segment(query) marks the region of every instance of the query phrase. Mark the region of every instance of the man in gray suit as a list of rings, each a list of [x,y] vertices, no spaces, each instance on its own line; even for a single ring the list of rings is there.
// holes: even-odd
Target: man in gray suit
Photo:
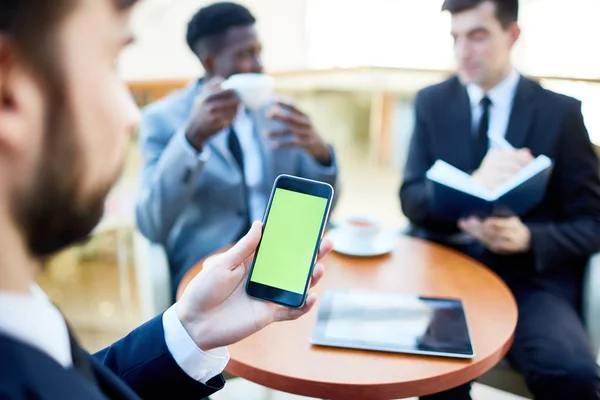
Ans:
[[[222,79],[238,73],[259,73],[263,70],[260,60],[261,46],[254,27],[255,19],[245,7],[232,3],[215,3],[199,10],[188,24],[187,42],[204,66],[205,76],[145,109],[139,133],[143,164],[140,192],[136,210],[138,229],[150,240],[164,245],[167,250],[174,290],[186,271],[207,255],[240,239],[248,230],[252,221],[262,219],[275,177],[284,173],[336,184],[337,169],[334,151],[318,134],[307,116],[290,103],[277,102],[267,110],[247,110],[241,105],[234,91],[220,89]]]

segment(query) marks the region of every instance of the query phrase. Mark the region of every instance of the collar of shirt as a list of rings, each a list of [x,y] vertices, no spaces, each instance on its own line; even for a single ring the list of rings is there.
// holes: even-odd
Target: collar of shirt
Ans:
[[[0,291],[0,332],[8,336],[38,349],[51,357],[64,367],[68,369],[72,364],[72,360],[69,337],[66,323],[60,312],[50,301],[37,285],[32,285],[30,293],[21,293],[5,291]]]
[[[499,83],[493,88],[486,93],[482,88],[474,84],[468,84],[466,88],[468,93],[471,105],[471,108],[479,108],[481,101],[485,95],[491,100],[492,106],[498,106],[502,107],[511,105],[520,79],[520,73],[514,68],[512,68],[509,74]]]
[[[252,122],[249,110],[244,107],[240,105],[236,116],[233,123],[235,129],[237,134],[237,126],[243,126],[243,132],[238,133],[238,135],[242,134],[244,135],[251,134],[251,128],[249,132],[246,125],[250,124],[251,127]]]

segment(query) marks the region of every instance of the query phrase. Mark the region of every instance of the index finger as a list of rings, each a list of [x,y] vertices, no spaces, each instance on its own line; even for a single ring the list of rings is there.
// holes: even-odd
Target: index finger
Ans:
[[[485,225],[487,230],[497,235],[504,235],[510,232],[514,226],[516,217],[508,217],[504,218],[500,217],[491,217],[486,220]]]
[[[276,100],[275,103],[278,106],[289,112],[295,113],[298,114],[302,116],[306,116],[303,112],[298,109],[295,105],[290,102],[288,102],[280,100]]]
[[[207,88],[211,88],[220,87],[220,85],[224,82],[224,78],[220,76],[216,75],[215,75],[206,82],[206,86]]]
[[[254,222],[249,232],[229,250],[219,256],[219,262],[223,264],[223,266],[232,270],[243,264],[255,251],[260,241],[262,234],[262,222]]]
[[[313,272],[310,284],[310,288],[312,288],[316,285],[317,285],[324,275],[325,271],[324,265],[320,264],[316,264],[314,270],[313,268]]]
[[[478,228],[481,224],[481,220],[478,218],[474,216],[469,216],[469,217],[461,219],[459,222],[460,225],[468,229],[474,229]]]
[[[222,90],[221,85],[224,79],[218,76],[215,76],[207,81],[201,88],[196,96],[196,100],[202,100],[208,98],[211,94],[216,93]]]
[[[490,217],[484,221],[484,225],[487,227],[493,228],[495,229],[502,228],[506,226],[506,218]]]
[[[532,161],[534,159],[531,153],[528,149],[522,149],[517,152],[516,157],[520,164],[525,165]]]
[[[318,261],[322,260],[333,248],[333,244],[331,240],[327,239],[323,238],[325,239],[322,239],[318,255],[317,260]]]
[[[276,106],[267,113],[267,118],[277,120],[291,127],[304,128],[310,127],[310,119],[305,115],[296,111],[297,112],[290,112],[286,111],[281,107]]]
[[[232,89],[226,89],[224,90],[219,90],[215,92],[210,93],[205,97],[205,101],[210,102],[220,100],[224,100],[231,99],[237,96],[236,92]]]

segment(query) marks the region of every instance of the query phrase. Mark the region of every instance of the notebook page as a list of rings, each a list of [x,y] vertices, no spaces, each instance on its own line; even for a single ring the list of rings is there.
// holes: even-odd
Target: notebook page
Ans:
[[[474,181],[472,177],[468,174],[442,160],[437,160],[431,168],[427,171],[426,175],[428,179],[477,197],[490,201],[494,199],[492,193],[484,187]]]

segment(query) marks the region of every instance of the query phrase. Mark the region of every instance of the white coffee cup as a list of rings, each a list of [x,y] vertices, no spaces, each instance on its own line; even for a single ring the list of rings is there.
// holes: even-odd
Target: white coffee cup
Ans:
[[[235,90],[244,106],[250,109],[258,109],[267,105],[272,101],[274,88],[274,79],[268,75],[257,73],[243,73],[233,75],[226,80],[221,85],[222,88]]]
[[[381,231],[381,223],[376,218],[360,215],[347,217],[340,225],[340,229],[344,240],[346,240],[348,245],[361,248],[371,246],[376,237]]]

